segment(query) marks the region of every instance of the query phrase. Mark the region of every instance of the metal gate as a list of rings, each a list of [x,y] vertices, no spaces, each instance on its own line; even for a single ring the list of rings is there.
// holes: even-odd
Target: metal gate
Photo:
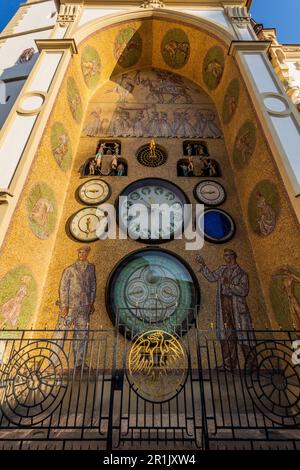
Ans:
[[[52,331],[1,331],[0,338],[1,385],[0,390],[0,449],[127,449],[167,450],[202,449],[258,449],[265,448],[300,449],[300,374],[295,347],[299,335],[295,332],[246,332],[238,338],[229,332],[224,341],[215,331],[200,331],[190,315],[190,323],[170,326],[168,330],[181,343],[187,358],[184,380],[171,396],[161,402],[144,396],[133,383],[129,371],[128,358],[135,336],[123,326],[123,334],[119,333],[119,323],[114,330],[79,332],[73,337],[72,332]],[[230,367],[223,367],[229,350],[234,360]]]

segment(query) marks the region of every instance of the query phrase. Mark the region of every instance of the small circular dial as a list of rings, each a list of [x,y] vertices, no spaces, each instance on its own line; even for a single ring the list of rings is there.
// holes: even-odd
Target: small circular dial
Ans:
[[[182,229],[184,214],[184,204],[189,203],[183,192],[176,186],[164,180],[153,178],[148,178],[136,182],[130,185],[121,193],[118,206],[119,212],[119,222],[121,227],[124,231],[128,231],[128,235],[132,238],[136,240],[148,242],[157,242],[171,239]]]
[[[95,241],[100,238],[104,233],[106,229],[108,221],[107,219],[107,215],[104,211],[99,208],[91,208],[93,207],[83,209],[78,212],[71,218],[70,227],[70,231],[74,238],[81,241],[90,242]]]
[[[205,240],[214,243],[224,243],[229,241],[234,236],[236,227],[234,221],[230,215],[224,211],[217,209],[207,209],[198,217],[197,222],[197,228],[204,236]]]
[[[226,194],[224,189],[222,185],[214,181],[207,180],[201,182],[195,187],[194,192],[195,196],[198,200],[201,203],[208,206],[216,206],[220,205],[224,202],[226,198]]]
[[[78,195],[81,201],[86,204],[93,205],[102,203],[108,199],[110,195],[110,188],[108,184],[104,181],[96,179],[93,179],[86,182],[80,187],[78,191]]]

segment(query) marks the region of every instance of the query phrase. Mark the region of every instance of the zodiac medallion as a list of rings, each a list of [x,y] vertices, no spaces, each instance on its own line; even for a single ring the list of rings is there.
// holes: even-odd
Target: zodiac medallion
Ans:
[[[3,401],[2,410],[9,421],[19,426],[35,425],[43,421],[51,415],[59,405],[65,396],[68,384],[68,374],[64,374],[64,371],[68,371],[68,360],[63,350],[57,345],[49,341],[36,341],[28,344],[15,353],[6,366],[3,371],[0,382],[0,387],[4,390],[0,401]]]
[[[275,341],[263,341],[250,351],[245,364],[245,371],[246,385],[252,400],[258,409],[269,419],[275,423],[286,426],[292,426],[299,425],[300,421],[300,397],[299,393],[300,387],[300,368],[292,363],[292,356],[293,352],[289,346]]]

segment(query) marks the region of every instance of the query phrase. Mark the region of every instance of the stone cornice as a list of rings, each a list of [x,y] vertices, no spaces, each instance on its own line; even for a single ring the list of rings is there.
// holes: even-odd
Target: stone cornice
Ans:
[[[204,9],[208,7],[214,7],[237,6],[246,6],[249,10],[252,0],[185,0],[163,0],[163,2],[167,8],[178,7],[188,8],[192,8],[199,7]],[[78,4],[84,6],[119,7],[140,7],[144,0],[60,0],[60,5],[67,4]]]
[[[238,41],[234,40],[233,42],[232,40],[228,53],[228,55],[235,57],[236,53],[239,51],[255,52],[260,51],[265,51],[267,52],[271,44],[271,41]]]
[[[40,40],[35,40],[35,42],[39,51],[40,52],[44,50],[58,51],[65,50],[70,50],[72,55],[78,53],[77,47],[74,39],[38,39]]]

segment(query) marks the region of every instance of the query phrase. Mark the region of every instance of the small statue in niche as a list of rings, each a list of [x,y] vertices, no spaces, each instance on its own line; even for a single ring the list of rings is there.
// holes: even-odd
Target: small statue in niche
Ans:
[[[193,162],[192,157],[189,157],[188,162],[188,176],[194,176],[194,166]]]
[[[183,143],[183,152],[184,156],[191,157],[193,156],[208,157],[209,155],[208,149],[206,143],[202,141],[186,141],[184,142]]]
[[[177,164],[177,175],[184,177],[194,177],[192,176],[201,177],[221,177],[221,172],[219,164],[216,160],[210,158],[198,157],[187,157],[189,158],[181,159]]]
[[[116,142],[114,145],[115,156],[116,155],[118,157],[120,153],[120,144]]]
[[[189,143],[186,147],[187,154],[188,156],[192,156],[193,154],[193,149],[191,145]]]
[[[28,48],[24,50],[23,51],[19,58],[19,62],[22,63],[30,61],[34,54],[34,48]]]
[[[177,165],[177,172],[178,176],[187,177],[189,176],[188,163],[187,159],[183,159],[185,160],[180,160]]]
[[[118,167],[117,168],[117,176],[124,176],[126,175],[126,171],[125,166],[123,163],[119,163]]]
[[[96,171],[97,164],[96,159],[93,159],[89,161],[89,174],[90,176],[94,176],[96,173],[95,169]]]
[[[204,177],[202,176],[209,177],[216,177],[221,176],[220,171],[219,165],[217,161],[213,159],[207,158],[202,161],[203,165],[201,170],[201,174],[199,176]]]
[[[82,176],[125,176],[127,173],[127,166],[126,162],[120,159],[121,145],[119,142],[100,142],[97,148],[95,156],[91,157],[86,161],[81,170]]]

